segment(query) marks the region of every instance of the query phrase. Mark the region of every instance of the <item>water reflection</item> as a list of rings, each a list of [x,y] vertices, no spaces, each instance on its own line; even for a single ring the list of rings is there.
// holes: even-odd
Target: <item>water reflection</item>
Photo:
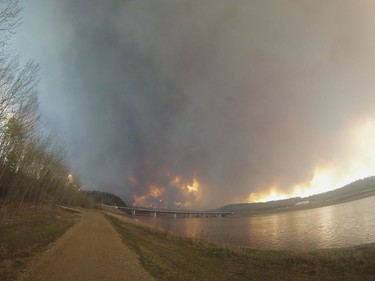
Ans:
[[[150,224],[190,237],[204,237],[212,241],[223,243],[227,243],[261,249],[306,249],[345,247],[375,242],[375,196],[351,202],[315,209],[283,213],[237,218],[233,217],[217,218],[187,218],[139,217],[140,221]]]

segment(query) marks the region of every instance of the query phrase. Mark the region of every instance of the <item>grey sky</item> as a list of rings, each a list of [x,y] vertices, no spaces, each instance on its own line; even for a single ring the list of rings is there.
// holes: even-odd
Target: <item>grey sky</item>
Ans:
[[[284,0],[240,1],[208,0],[204,1],[38,0],[24,1],[23,24],[14,39],[15,45],[25,58],[35,58],[41,65],[40,102],[48,130],[55,132],[67,146],[69,164],[80,177],[85,188],[107,190],[122,196],[130,204],[135,195],[154,205],[173,207],[177,201],[190,208],[207,208],[235,202],[247,202],[250,193],[266,191],[275,184],[283,192],[290,193],[296,184],[308,182],[317,168],[349,160],[351,146],[347,136],[349,127],[375,117],[373,107],[375,100],[375,35],[375,6],[369,1],[300,1]],[[175,176],[181,176],[181,185],[192,185],[194,176],[200,182],[199,194],[174,186],[172,182]],[[161,194],[149,195],[152,185],[159,187]]]

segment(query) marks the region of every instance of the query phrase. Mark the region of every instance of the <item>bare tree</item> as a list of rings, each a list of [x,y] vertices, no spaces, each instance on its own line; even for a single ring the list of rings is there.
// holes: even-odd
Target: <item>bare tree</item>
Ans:
[[[19,25],[21,21],[19,16],[22,10],[19,5],[18,0],[0,0],[0,31],[2,34],[0,38],[1,39],[2,39],[0,42],[5,42],[2,44],[4,44],[8,41],[10,36],[14,34],[15,30]]]
[[[24,65],[20,65],[20,58],[13,51],[8,49],[8,41],[20,22],[20,13],[22,9],[18,6],[18,0],[0,0],[0,203],[12,204],[21,207],[26,201],[36,206],[51,204],[81,204],[86,200],[86,196],[80,194],[80,184],[78,178],[70,176],[70,170],[66,164],[63,150],[53,142],[52,138],[43,136],[40,127],[40,117],[38,105],[38,98],[39,66],[34,61],[30,61]]]

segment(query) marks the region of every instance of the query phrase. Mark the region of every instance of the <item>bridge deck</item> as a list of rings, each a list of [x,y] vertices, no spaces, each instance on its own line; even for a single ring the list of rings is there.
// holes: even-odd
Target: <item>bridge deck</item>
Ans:
[[[157,214],[161,214],[170,215],[175,217],[180,216],[186,216],[193,217],[191,216],[202,217],[220,217],[229,215],[233,215],[233,212],[229,212],[209,211],[198,211],[178,210],[174,210],[156,209],[152,209],[136,207],[117,207],[117,209],[131,214],[136,216],[136,213],[143,214],[147,213],[152,214],[157,217]]]

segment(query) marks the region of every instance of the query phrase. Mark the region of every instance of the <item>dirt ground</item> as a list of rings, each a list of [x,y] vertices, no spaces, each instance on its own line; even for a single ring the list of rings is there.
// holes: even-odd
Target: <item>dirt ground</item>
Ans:
[[[21,277],[19,281],[40,280],[69,281],[73,280],[78,281],[114,280],[116,281],[127,280],[131,281],[142,280],[154,280],[141,265],[136,255],[123,244],[117,232],[101,213],[95,212],[82,214],[82,219],[77,223],[61,238],[39,257],[35,261]]]

